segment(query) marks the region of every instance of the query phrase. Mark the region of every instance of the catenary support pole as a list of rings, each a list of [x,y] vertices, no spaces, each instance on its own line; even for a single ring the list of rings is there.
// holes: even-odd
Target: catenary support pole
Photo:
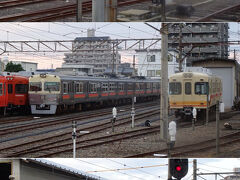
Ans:
[[[197,161],[195,158],[193,161],[193,180],[197,180]]]
[[[219,153],[219,115],[220,117],[219,112],[220,114],[219,109],[219,100],[216,105],[216,155],[220,154]]]
[[[170,169],[170,158],[168,158],[168,180],[172,180],[172,177]]]
[[[161,17],[162,15],[161,20],[163,22],[167,21],[166,20],[166,0],[162,0],[162,12]]]
[[[82,22],[83,21],[82,18],[82,6],[83,0],[77,0],[77,17],[76,21],[78,22]]]
[[[162,51],[161,58],[161,90],[160,109],[160,130],[161,138],[165,140],[168,145],[168,24],[164,23],[162,23],[161,32],[162,41],[161,42],[161,53]]]

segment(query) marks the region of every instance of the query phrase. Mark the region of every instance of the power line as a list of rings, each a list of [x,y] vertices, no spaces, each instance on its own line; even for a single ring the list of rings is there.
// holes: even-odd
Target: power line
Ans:
[[[91,165],[106,169],[111,169],[109,168],[95,164],[90,162],[78,159],[75,159],[75,160],[89,164],[91,164]],[[124,173],[117,171],[117,173],[123,174],[129,176],[139,179],[145,180],[146,179],[142,178],[132,175],[125,173]]]

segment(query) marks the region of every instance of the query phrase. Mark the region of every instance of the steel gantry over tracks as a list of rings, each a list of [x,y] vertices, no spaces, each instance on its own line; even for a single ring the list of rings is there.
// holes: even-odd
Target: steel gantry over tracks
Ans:
[[[37,53],[41,52],[45,53],[50,52],[50,53],[61,52],[74,52],[75,50],[73,45],[74,41],[74,40],[47,41],[43,41],[39,40],[41,41],[0,41],[0,55],[4,54],[5,53],[23,53],[27,52],[32,53]],[[136,50],[151,49],[157,47],[161,40],[160,38],[152,38],[148,39],[120,39],[102,40],[102,44],[108,42],[112,43],[112,49],[118,47],[119,51]],[[96,48],[92,50],[97,50],[97,46]],[[101,46],[101,43],[98,45]]]

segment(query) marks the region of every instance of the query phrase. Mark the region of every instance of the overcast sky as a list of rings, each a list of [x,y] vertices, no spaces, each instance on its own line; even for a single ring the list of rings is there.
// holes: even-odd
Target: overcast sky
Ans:
[[[112,170],[114,171],[96,172],[91,174],[95,175],[112,180],[167,180],[167,169],[168,171],[167,163],[168,159],[152,158],[118,158],[112,159],[102,158],[94,158],[71,159],[65,158],[67,159],[48,159],[48,160],[56,162],[60,164],[66,165],[73,168],[81,170],[85,172],[94,171]],[[221,172],[233,172],[233,168],[240,167],[240,159],[234,158],[204,158],[200,159],[197,159],[197,163],[198,173]],[[191,180],[193,172],[193,159],[189,159],[189,170],[187,176],[182,180]],[[215,180],[215,176],[201,176],[208,180]],[[117,170],[119,169],[134,168],[138,167],[143,167],[135,170]],[[218,180],[222,179],[219,175]],[[225,177],[226,175],[222,175]],[[200,177],[197,179],[201,179]],[[155,167],[148,167],[153,166]]]
[[[159,38],[160,36],[159,32],[143,23],[63,23],[59,22],[51,23],[0,23],[0,41],[7,41],[48,40],[72,40],[78,37],[86,37],[87,33],[87,29],[92,28],[96,28],[96,36],[109,36],[113,39],[128,38]],[[12,53],[8,54],[6,53],[2,55],[1,54],[0,58],[9,57],[10,60],[32,61],[39,63],[39,68],[51,68],[51,64],[53,64],[54,68],[61,66],[64,57],[63,53],[19,53],[21,54]],[[230,23],[230,40],[240,40],[240,25],[237,23]],[[122,61],[129,61],[129,58],[131,59],[132,54],[129,56],[125,52],[122,57]],[[154,26],[159,29],[162,23],[150,23]],[[239,46],[233,47],[238,51],[240,50]],[[154,47],[159,48],[158,45]],[[240,58],[239,54],[237,58]]]

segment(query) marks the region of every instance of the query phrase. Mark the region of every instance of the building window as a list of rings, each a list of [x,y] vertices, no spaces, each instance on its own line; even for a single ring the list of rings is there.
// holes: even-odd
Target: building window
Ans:
[[[155,70],[147,70],[147,77],[155,77]]]
[[[155,59],[155,55],[147,55],[147,62],[155,62],[156,60]]]
[[[108,90],[108,83],[102,83],[102,90],[103,92],[107,92]]]
[[[161,76],[161,70],[156,70],[156,76]]]

